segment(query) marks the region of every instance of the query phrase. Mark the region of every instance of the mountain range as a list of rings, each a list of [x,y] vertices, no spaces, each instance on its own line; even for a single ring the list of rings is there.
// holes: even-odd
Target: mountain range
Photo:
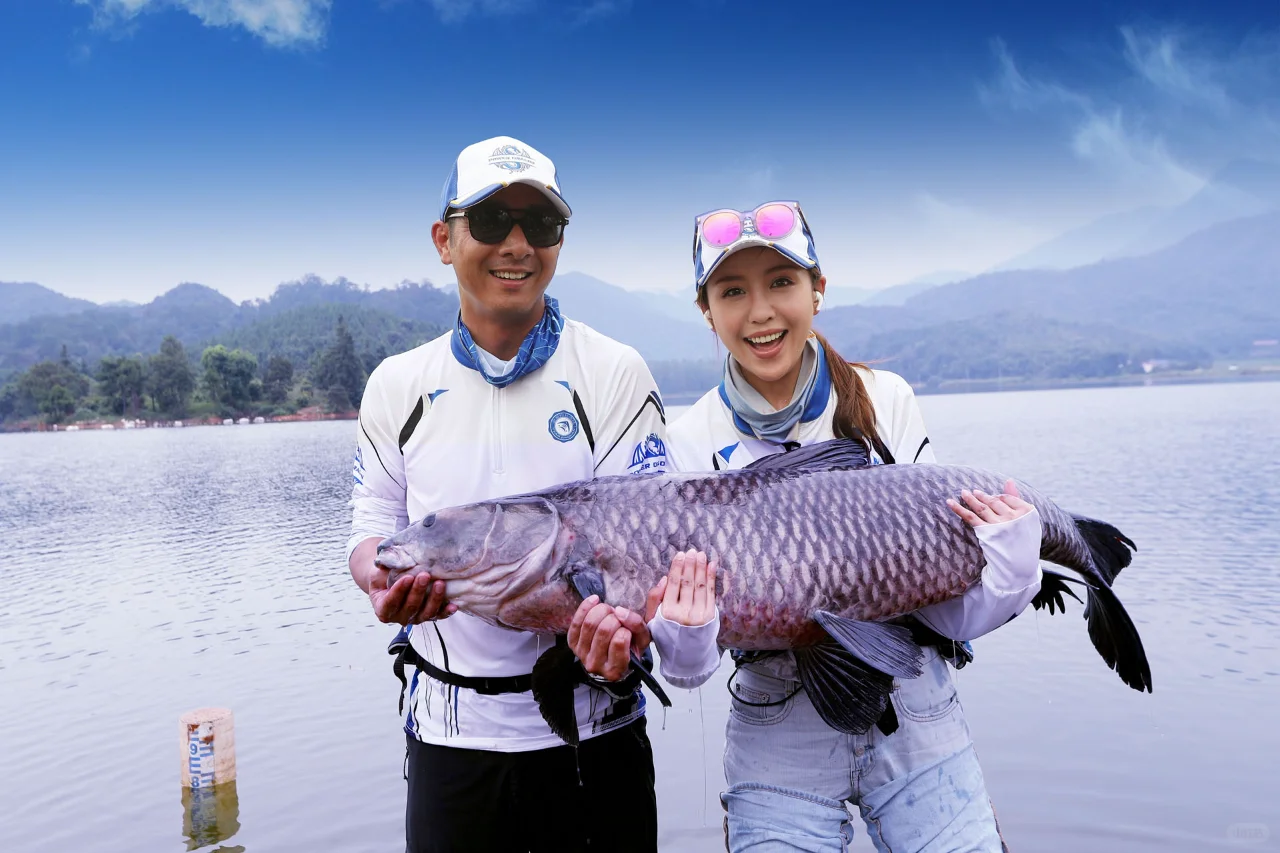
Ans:
[[[1070,230],[999,265],[997,271],[1031,269],[1068,269],[1107,259],[1142,255],[1161,250],[1199,231],[1217,224],[1280,210],[1280,166],[1253,160],[1238,160],[1227,164],[1191,197],[1173,206],[1148,206],[1105,216],[1078,228]]]
[[[1078,377],[1139,370],[1142,362],[1191,366],[1273,352],[1280,327],[1280,211],[1216,223],[1158,250],[1137,256],[1108,259],[1065,270],[1000,270],[944,284],[915,282],[847,305],[833,297],[818,318],[818,326],[847,358],[877,361],[917,383],[993,377]],[[327,345],[339,313],[346,319],[359,349],[370,357],[407,348],[446,330],[457,316],[457,294],[424,282],[405,282],[393,289],[369,290],[345,279],[329,282],[311,277],[280,285],[269,299],[237,304],[208,286],[184,283],[144,305],[98,305],[62,295],[32,283],[0,283],[0,381],[38,361],[57,358],[64,344],[70,357],[92,365],[104,355],[155,352],[164,335],[174,334],[196,358],[203,346],[216,342],[241,347],[264,358],[277,352],[306,363]],[[723,353],[714,335],[699,321],[690,294],[629,291],[579,272],[557,275],[549,289],[566,314],[634,347],[674,384],[705,384]],[[1254,187],[1271,172],[1254,170]]]

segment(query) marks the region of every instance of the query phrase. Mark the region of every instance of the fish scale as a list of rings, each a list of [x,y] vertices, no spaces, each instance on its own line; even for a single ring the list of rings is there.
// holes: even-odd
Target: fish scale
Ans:
[[[607,601],[641,610],[647,593],[666,572],[674,553],[692,548],[705,551],[717,563],[722,580],[720,644],[749,650],[794,647],[798,620],[817,607],[859,621],[883,621],[959,595],[979,580],[985,560],[974,532],[944,504],[966,487],[999,494],[1004,480],[992,473],[959,466],[913,465],[811,473],[798,477],[776,472],[737,472],[731,477],[658,477],[597,480],[589,491],[580,487],[544,493],[582,544],[572,558],[609,553],[600,564]],[[1057,561],[1078,569],[1091,567],[1087,547],[1075,532],[1072,518],[1029,486],[1018,484],[1024,498],[1040,510],[1044,540]],[[771,620],[761,620],[761,603],[773,604]],[[639,514],[635,507],[662,508]]]
[[[440,510],[380,544],[377,558],[392,582],[402,573],[425,572],[446,582],[446,595],[460,610],[509,628],[565,634],[583,597],[595,593],[607,603],[643,612],[648,593],[666,574],[677,551],[702,550],[717,564],[718,643],[723,647],[753,650],[793,649],[822,718],[842,731],[863,732],[876,718],[867,714],[883,706],[891,678],[917,673],[919,649],[897,627],[880,624],[959,596],[979,581],[986,561],[975,531],[945,505],[965,489],[1000,494],[1006,478],[991,472],[962,466],[926,464],[867,466],[865,448],[852,441],[837,440],[766,458],[738,471],[699,474],[605,477],[518,496]],[[1151,690],[1151,673],[1136,628],[1111,589],[1112,580],[1131,560],[1132,542],[1110,524],[1068,514],[1032,486],[1017,483],[1023,499],[1037,508],[1041,525],[1041,558],[1079,572],[1088,597],[1085,613],[1090,639],[1102,658],[1135,690]],[[1069,578],[1047,570],[1033,606],[1061,607]],[[831,641],[844,651],[832,656]]]

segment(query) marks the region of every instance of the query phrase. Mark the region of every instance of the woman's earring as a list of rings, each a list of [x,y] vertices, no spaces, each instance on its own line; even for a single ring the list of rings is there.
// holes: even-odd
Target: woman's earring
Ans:
[[[821,292],[815,292],[814,297],[814,313],[816,314],[821,310],[824,299],[824,294]]]
[[[710,329],[714,331],[714,327],[710,311],[703,311],[703,316],[706,326]]]

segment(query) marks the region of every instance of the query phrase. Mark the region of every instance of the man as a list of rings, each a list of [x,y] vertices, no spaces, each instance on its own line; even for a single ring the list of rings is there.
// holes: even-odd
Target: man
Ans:
[[[432,237],[442,262],[455,268],[461,310],[453,332],[386,360],[370,376],[362,403],[354,468],[353,527],[348,549],[350,571],[382,622],[410,625],[406,659],[413,664],[406,717],[408,802],[405,816],[408,851],[562,851],[592,848],[654,851],[657,843],[652,755],[645,728],[644,698],[629,679],[613,683],[592,677],[575,691],[581,746],[574,751],[549,730],[531,696],[528,677],[548,638],[492,626],[447,604],[444,583],[422,575],[387,586],[387,573],[374,563],[380,540],[444,507],[536,490],[595,476],[661,470],[666,467],[664,413],[652,377],[637,352],[560,315],[557,302],[543,294],[552,281],[570,212],[550,159],[518,140],[500,136],[464,148],[444,189]],[[632,638],[640,648],[650,641],[641,615],[612,610],[600,636],[615,639],[587,665],[611,680],[624,672]]]

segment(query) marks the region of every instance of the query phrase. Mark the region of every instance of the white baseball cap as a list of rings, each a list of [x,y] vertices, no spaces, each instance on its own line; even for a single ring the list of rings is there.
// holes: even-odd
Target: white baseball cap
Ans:
[[[522,183],[534,187],[544,194],[560,214],[567,218],[571,217],[571,210],[562,196],[555,167],[550,159],[529,145],[511,137],[499,136],[467,146],[458,156],[451,174],[443,188],[440,207],[440,219],[443,220],[450,209],[462,210],[479,203],[512,184]]]
[[[696,216],[693,254],[696,288],[700,290],[723,261],[740,250],[753,247],[771,248],[804,269],[816,269],[819,263],[812,233],[798,203],[793,201],[774,201],[761,204],[753,210],[741,211],[730,208],[718,209]]]

